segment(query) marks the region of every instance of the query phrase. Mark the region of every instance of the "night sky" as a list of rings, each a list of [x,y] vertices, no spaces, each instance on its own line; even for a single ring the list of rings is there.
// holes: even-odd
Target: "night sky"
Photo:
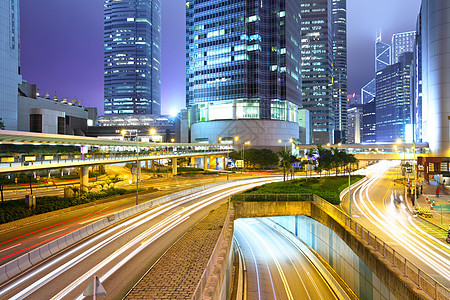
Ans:
[[[21,18],[21,69],[24,80],[37,85],[42,96],[48,90],[52,98],[56,90],[59,99],[76,97],[86,107],[95,106],[99,108],[99,114],[103,114],[103,0],[20,0]],[[414,30],[421,0],[347,0],[348,42],[348,93],[356,92],[374,76],[374,42],[377,30],[382,29],[383,41],[389,43],[393,33]],[[168,113],[173,110],[178,110],[185,105],[185,0],[161,0],[162,4],[162,113]]]

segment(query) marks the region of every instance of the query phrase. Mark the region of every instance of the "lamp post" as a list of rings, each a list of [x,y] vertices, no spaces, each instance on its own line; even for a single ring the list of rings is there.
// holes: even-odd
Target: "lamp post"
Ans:
[[[250,141],[246,141],[243,145],[242,143],[242,151],[243,167],[243,171],[245,171],[245,146],[249,146],[250,145]]]
[[[139,195],[138,191],[139,185],[139,172],[140,168],[139,163],[139,133],[138,135],[139,130],[137,128],[136,130],[136,205],[140,204],[139,203],[139,198],[138,200]],[[121,130],[121,133],[123,137],[124,138],[127,132],[126,130]]]
[[[139,193],[138,191],[139,185],[139,173],[140,169],[139,156],[139,133],[138,135],[139,130],[137,128],[136,133],[136,145],[137,149],[136,154],[136,205],[138,205],[139,201],[138,197]]]

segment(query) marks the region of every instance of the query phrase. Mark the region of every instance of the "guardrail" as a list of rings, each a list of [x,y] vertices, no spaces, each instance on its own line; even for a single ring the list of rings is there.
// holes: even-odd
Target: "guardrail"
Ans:
[[[380,254],[396,268],[401,272],[417,286],[433,299],[450,299],[450,290],[435,280],[429,275],[392,248],[379,238],[361,225],[349,217],[348,215],[320,197],[313,195],[314,202],[319,205],[343,223],[358,236]]]
[[[232,182],[245,181],[241,179],[237,179],[227,181],[214,183],[202,186],[179,192],[150,201],[106,217],[98,221],[70,233],[41,246],[5,264],[0,266],[0,284],[1,284],[30,268],[38,264],[51,256],[77,242],[115,223],[131,216],[139,212],[150,208],[157,205],[163,204],[174,199],[182,196],[211,188],[217,186]],[[221,237],[223,237],[223,228],[222,230]]]
[[[313,199],[312,194],[308,193],[303,193],[305,194],[235,194],[230,198],[234,201],[313,201]]]

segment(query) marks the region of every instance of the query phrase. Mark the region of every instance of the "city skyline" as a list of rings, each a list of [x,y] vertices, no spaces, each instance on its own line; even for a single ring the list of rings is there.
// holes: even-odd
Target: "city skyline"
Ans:
[[[31,83],[36,83],[42,94],[48,90],[53,97],[55,90],[59,98],[76,98],[82,100],[82,105],[99,107],[99,113],[103,113],[103,3],[84,0],[64,4],[55,0],[44,0],[37,3],[27,0],[20,2],[21,12],[21,65],[23,78]],[[348,0],[348,92],[356,92],[373,77],[373,48],[377,30],[382,29],[382,40],[389,43],[393,33],[415,30],[415,24],[421,0],[398,0],[393,3],[387,0],[379,1],[375,4],[370,1]],[[185,107],[185,16],[185,5],[175,5],[176,0],[162,1],[162,112],[167,113]],[[390,7],[381,18],[377,18],[377,13],[382,11],[386,7]],[[402,18],[394,18],[401,14]],[[36,15],[40,17],[35,21]]]

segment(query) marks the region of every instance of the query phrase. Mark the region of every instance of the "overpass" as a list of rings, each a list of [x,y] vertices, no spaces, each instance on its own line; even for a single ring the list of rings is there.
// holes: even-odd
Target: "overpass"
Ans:
[[[332,144],[321,145],[325,149],[329,149],[333,148],[346,151],[347,153],[354,154],[356,159],[361,160],[414,160],[419,156],[430,156],[430,151],[428,143],[376,143],[370,144],[340,144],[330,145]],[[303,145],[297,144],[294,140],[293,147],[294,154],[298,157],[306,157],[308,150],[317,148],[317,145]]]
[[[225,158],[232,149],[232,145],[223,144],[185,143],[155,143],[136,141],[114,140],[75,136],[22,132],[0,130],[0,175],[24,172],[33,172],[45,170],[79,167],[81,184],[86,186],[88,182],[88,166],[144,161],[147,168],[149,161],[153,169],[155,161],[164,160],[172,160],[172,174],[177,175],[178,159],[186,158],[191,159],[191,165],[202,165],[205,170],[209,167],[216,168],[218,164],[222,163],[222,169],[225,169]],[[3,153],[8,145],[17,148],[24,146],[42,146],[50,146],[42,153],[30,153],[26,150],[21,153]],[[53,146],[67,147],[68,151],[58,152],[56,148],[52,150]]]

